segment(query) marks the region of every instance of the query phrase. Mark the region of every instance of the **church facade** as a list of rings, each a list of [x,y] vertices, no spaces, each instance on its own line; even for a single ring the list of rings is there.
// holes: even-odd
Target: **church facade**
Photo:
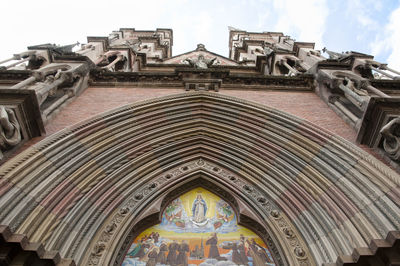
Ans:
[[[198,44],[194,51],[172,56],[173,32],[170,28],[151,31],[123,28],[105,37],[87,37],[87,44],[59,46],[52,44],[35,45],[0,62],[0,265],[338,265],[400,265],[400,72],[374,60],[373,56],[356,52],[337,53],[326,49],[316,50],[313,43],[296,41],[280,32],[249,32],[229,27],[229,56],[225,57],[207,50],[205,44]]]

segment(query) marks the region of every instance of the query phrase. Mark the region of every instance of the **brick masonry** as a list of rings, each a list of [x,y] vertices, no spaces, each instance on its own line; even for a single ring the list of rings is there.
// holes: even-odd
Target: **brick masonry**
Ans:
[[[312,123],[329,131],[353,143],[380,160],[393,169],[389,160],[383,158],[382,155],[365,145],[356,144],[356,132],[347,124],[333,111],[313,92],[301,92],[279,91],[253,91],[231,90],[225,90],[220,92],[226,95],[228,95],[255,102],[277,109],[307,120]]]
[[[270,107],[275,108],[293,115],[307,120],[354,143],[356,138],[356,132],[339,117],[313,92],[301,92],[279,91],[253,91],[231,90],[220,91],[226,95],[232,96],[262,104]]]
[[[307,92],[268,91],[223,90],[219,93],[259,103],[271,107],[278,109],[309,121],[338,135],[354,143],[356,135],[353,129],[349,126],[328,107],[318,96],[313,93]],[[181,89],[143,88],[88,88],[84,93],[73,102],[67,106],[45,127],[48,135],[52,134],[64,128],[103,112],[108,111],[123,105],[147,99],[178,93],[185,92]]]
[[[89,88],[73,102],[64,108],[46,127],[46,131],[48,135],[52,134],[66,127],[90,118],[95,115],[108,111],[127,104],[152,98],[183,92],[183,89],[141,88]]]
[[[46,127],[47,136],[35,138],[26,143],[19,149],[17,153],[22,151],[46,137],[60,130],[96,115],[133,102],[179,93],[183,93],[184,89],[158,88],[105,88],[93,87],[87,89],[77,98],[71,103],[63,108]],[[219,93],[259,103],[288,113],[307,120],[333,133],[338,135],[355,144],[356,132],[331,110],[317,95],[311,92],[271,91],[222,90]],[[363,149],[378,158],[382,160],[380,155],[363,145],[358,145]]]

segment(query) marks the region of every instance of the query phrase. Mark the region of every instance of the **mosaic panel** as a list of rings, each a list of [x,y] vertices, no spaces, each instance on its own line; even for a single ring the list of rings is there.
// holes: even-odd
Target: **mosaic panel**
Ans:
[[[237,224],[236,214],[230,205],[218,196],[202,188],[196,188],[174,200],[164,210],[161,223],[147,229],[138,235],[130,247],[122,264],[123,266],[134,265],[208,265],[275,265],[272,258],[270,251],[263,241],[252,231]]]

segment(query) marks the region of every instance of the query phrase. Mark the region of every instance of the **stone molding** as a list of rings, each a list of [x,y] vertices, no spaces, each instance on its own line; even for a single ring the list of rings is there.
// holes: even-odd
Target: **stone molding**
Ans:
[[[12,232],[26,235],[30,241],[42,243],[47,250],[58,250],[63,258],[73,258],[79,265],[93,250],[100,254],[106,246],[99,245],[95,248],[93,239],[103,232],[103,225],[110,225],[106,232],[116,232],[114,224],[110,223],[114,214],[130,195],[136,195],[140,188],[156,175],[182,165],[200,155],[212,162],[231,170],[269,197],[265,199],[278,206],[277,210],[291,221],[293,230],[297,230],[306,244],[311,258],[318,264],[335,261],[338,256],[351,253],[354,248],[366,246],[371,239],[383,239],[389,232],[400,229],[399,190],[400,179],[397,174],[370,155],[348,142],[306,121],[267,107],[231,97],[205,92],[189,92],[132,104],[100,115],[59,132],[28,149],[0,167],[0,224],[8,225]],[[290,252],[300,257],[305,253],[297,249]],[[279,234],[291,235],[290,229],[283,231],[283,226]],[[144,195],[142,200],[148,200]]]
[[[234,173],[206,160],[200,158],[171,169],[164,173],[162,173],[146,184],[134,195],[127,199],[115,214],[109,223],[102,226],[104,228],[92,250],[89,259],[88,265],[121,264],[123,257],[117,258],[116,262],[104,260],[104,250],[116,250],[112,246],[112,242],[120,242],[113,236],[122,234],[116,233],[123,224],[129,222],[129,218],[137,223],[143,223],[146,227],[159,221],[158,219],[155,221],[151,218],[146,222],[135,220],[134,217],[138,216],[138,209],[140,206],[140,202],[149,197],[168,183],[175,182],[179,183],[183,182],[188,173],[197,172],[203,170],[209,172],[218,177],[219,182],[223,181],[228,183],[238,191],[244,191],[245,195],[241,196],[237,194],[237,197],[248,198],[252,200],[251,208],[264,213],[261,220],[267,223],[264,219],[268,219],[268,223],[271,223],[274,228],[278,228],[278,239],[278,243],[274,242],[264,228],[267,225],[261,225],[250,218],[241,215],[237,205],[234,202],[234,198],[228,199],[231,195],[223,190],[207,185],[207,181],[199,177],[200,182],[196,182],[197,186],[200,186],[210,190],[233,204],[238,212],[239,222],[245,226],[250,226],[259,233],[261,237],[269,246],[278,265],[283,265],[285,260],[279,252],[279,248],[275,245],[284,245],[287,249],[292,251],[291,257],[297,258],[290,264],[303,265],[315,264],[309,256],[309,252],[303,241],[286,216],[279,211],[273,203],[266,199],[267,195],[264,195],[258,188],[239,177]],[[154,216],[158,218],[163,208],[174,198],[196,186],[189,182],[190,188],[188,189],[186,184],[176,188],[171,196],[164,198],[160,213]],[[141,231],[133,229],[127,242],[132,241],[135,235]],[[126,250],[117,253],[125,255]],[[136,228],[135,224],[130,226]],[[151,207],[146,204],[146,208]],[[300,251],[301,256],[297,255]]]

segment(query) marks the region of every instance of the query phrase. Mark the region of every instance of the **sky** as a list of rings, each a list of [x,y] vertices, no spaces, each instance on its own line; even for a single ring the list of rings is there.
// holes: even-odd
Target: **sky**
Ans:
[[[121,28],[135,28],[139,30],[154,30],[158,28],[172,28],[174,37],[172,51],[176,55],[195,49],[198,43],[203,43],[208,50],[227,57],[229,52],[228,39],[229,35],[228,26],[254,32],[271,31],[283,32],[298,41],[316,43],[316,50],[325,47],[335,52],[355,51],[374,55],[377,61],[388,64],[393,68],[400,70],[400,0],[232,0],[148,0],[144,1],[114,0],[81,1],[75,0],[62,1],[48,0],[23,1],[19,0],[6,0],[1,3],[0,18],[0,31],[2,38],[0,44],[0,61],[10,57],[14,54],[25,51],[27,46],[48,43],[64,45],[77,42],[86,43],[86,36],[106,36],[114,30]]]

